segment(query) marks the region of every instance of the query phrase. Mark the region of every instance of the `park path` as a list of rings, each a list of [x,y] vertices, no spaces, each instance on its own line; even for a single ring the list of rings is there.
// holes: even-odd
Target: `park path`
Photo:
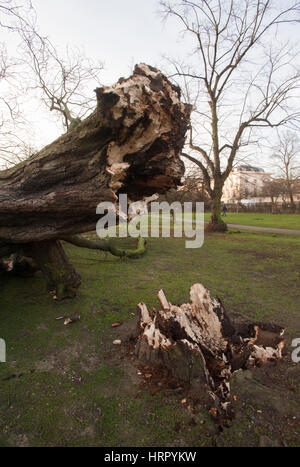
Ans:
[[[291,229],[273,228],[269,227],[251,226],[247,225],[235,224],[227,223],[228,228],[231,229],[241,229],[255,231],[269,232],[270,233],[289,234],[300,235],[300,230]],[[194,222],[191,220],[187,220],[184,222],[190,223]],[[203,223],[208,224],[208,220]],[[226,219],[223,220],[226,222]]]
[[[300,235],[300,230],[285,229],[277,228],[263,227],[255,226],[251,226],[236,224],[227,224],[227,226],[231,229],[243,229],[247,230],[260,231],[274,233],[285,234],[289,234]]]

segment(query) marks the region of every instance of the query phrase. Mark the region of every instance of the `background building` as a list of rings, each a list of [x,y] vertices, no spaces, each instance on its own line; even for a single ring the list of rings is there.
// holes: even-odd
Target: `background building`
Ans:
[[[243,199],[256,198],[262,194],[265,185],[270,179],[271,175],[262,169],[248,165],[239,165],[234,168],[225,182],[223,192],[223,201],[226,203],[234,203]]]

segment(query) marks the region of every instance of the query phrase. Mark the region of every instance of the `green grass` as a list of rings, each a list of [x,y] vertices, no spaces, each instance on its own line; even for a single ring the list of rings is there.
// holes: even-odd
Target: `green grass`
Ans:
[[[125,340],[127,326],[135,317],[137,304],[142,301],[150,307],[159,305],[155,295],[160,288],[164,288],[168,299],[174,303],[187,302],[191,283],[201,282],[222,299],[231,317],[236,320],[262,320],[275,322],[286,327],[288,339],[300,336],[299,293],[300,237],[244,232],[237,234],[206,235],[203,247],[197,250],[185,248],[184,239],[149,239],[147,253],[139,260],[120,260],[102,252],[82,249],[66,245],[66,251],[82,278],[82,285],[77,299],[56,303],[45,293],[43,279],[39,272],[33,279],[2,278],[0,286],[0,337],[5,339],[7,346],[7,363],[0,363],[0,446],[30,445],[39,446],[212,446],[220,442],[226,445],[259,444],[259,438],[265,431],[265,422],[249,428],[246,415],[238,418],[222,438],[208,413],[209,407],[201,406],[196,425],[191,422],[191,413],[180,403],[182,396],[162,391],[151,397],[148,388],[139,388],[140,378],[131,360],[123,356],[123,348],[112,344],[115,339]],[[300,438],[298,427],[290,429],[282,415],[276,421],[291,446]],[[80,312],[81,321],[65,327],[62,321],[54,318]],[[296,392],[291,395],[300,405],[300,392],[295,378]],[[117,320],[124,324],[117,328],[110,327]],[[125,239],[123,244],[133,243]]]
[[[280,214],[258,213],[243,213],[227,212],[227,216],[223,218],[225,222],[229,224],[246,225],[258,227],[264,227],[286,229],[296,230],[300,230],[300,214]],[[195,218],[195,215],[186,212],[185,217],[186,219],[190,219]],[[207,211],[204,215],[204,220],[209,222],[210,218],[210,213]],[[181,216],[177,215],[177,222],[181,221]]]
[[[226,217],[224,217],[224,222],[231,224],[236,224],[253,226],[285,229],[300,230],[300,214],[270,214],[266,213],[262,214],[258,213],[238,213],[228,212]],[[205,212],[205,219],[207,222],[210,218],[210,214]]]

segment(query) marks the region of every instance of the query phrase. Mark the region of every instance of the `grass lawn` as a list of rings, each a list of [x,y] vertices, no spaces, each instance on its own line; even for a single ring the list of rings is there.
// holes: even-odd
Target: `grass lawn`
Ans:
[[[264,214],[256,213],[239,213],[227,212],[227,216],[223,218],[225,222],[231,224],[236,224],[253,226],[264,227],[278,228],[285,229],[300,230],[300,214],[274,214],[262,213]],[[208,221],[210,220],[210,214],[205,212],[205,220]]]
[[[291,340],[300,336],[299,297],[300,237],[245,232],[229,234],[206,235],[203,247],[199,249],[184,249],[184,239],[149,239],[147,254],[136,260],[120,260],[102,252],[82,249],[66,245],[69,256],[82,277],[82,285],[77,299],[56,303],[45,293],[43,279],[39,272],[33,279],[0,278],[0,337],[5,339],[7,346],[7,363],[0,363],[0,446],[256,446],[266,444],[296,446],[300,444],[300,364],[294,364],[291,359]],[[184,388],[178,392],[172,389],[154,392],[138,373],[127,341],[131,328],[136,322],[136,304],[143,300],[149,307],[158,305],[155,293],[163,287],[170,301],[177,303],[188,301],[189,287],[199,281],[220,297],[233,320],[240,321],[256,320],[273,322],[286,327],[286,356],[279,364],[239,373],[232,384],[236,400],[236,416],[228,427],[221,428],[208,413],[212,403],[202,394],[194,394],[191,388]],[[68,326],[55,318],[80,312],[81,320]],[[117,321],[124,323],[119,328],[110,326]],[[113,345],[114,339],[121,339],[121,346]],[[234,215],[228,214],[228,222],[233,222]],[[180,404],[183,398],[187,399],[187,404]],[[193,414],[189,405],[197,408]]]

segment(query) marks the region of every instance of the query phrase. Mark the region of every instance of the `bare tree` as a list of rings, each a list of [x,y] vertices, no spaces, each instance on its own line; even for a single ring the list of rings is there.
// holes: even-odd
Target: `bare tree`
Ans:
[[[179,192],[182,193],[182,201],[209,202],[209,198],[208,198],[203,180],[202,174],[197,170],[190,168],[187,174],[185,174],[182,184],[182,187],[179,187]]]
[[[181,203],[193,201],[194,202],[202,202],[209,203],[209,198],[207,195],[203,181],[203,178],[199,172],[199,170],[190,170],[184,177],[180,186],[167,192],[159,197],[159,201],[165,200],[170,204],[175,201],[179,201]]]
[[[221,200],[224,183],[232,170],[235,159],[242,149],[250,144],[257,142],[257,129],[278,127],[299,118],[299,112],[295,110],[295,89],[299,84],[300,72],[295,66],[295,50],[289,44],[281,45],[279,33],[282,25],[299,23],[300,2],[286,2],[280,6],[275,0],[223,0],[194,0],[168,1],[162,0],[160,4],[166,17],[176,17],[183,26],[183,37],[191,40],[194,45],[189,56],[184,61],[169,59],[174,69],[172,76],[194,107],[192,127],[188,146],[191,151],[183,153],[184,157],[195,164],[202,171],[206,188],[211,200],[211,221],[208,227],[211,230],[226,230],[227,226],[221,219]]]
[[[7,167],[21,161],[25,157],[32,152],[32,148],[26,142],[22,135],[27,123],[20,109],[18,96],[16,90],[18,86],[16,78],[18,63],[16,59],[9,57],[5,43],[0,43],[0,165],[2,168]]]
[[[64,53],[60,53],[50,40],[49,38],[41,35],[38,30],[35,19],[32,17],[30,21],[20,21],[18,30],[22,40],[22,45],[24,52],[24,65],[30,67],[31,74],[30,87],[39,90],[43,102],[50,111],[55,111],[62,119],[62,123],[67,130],[71,129],[93,109],[95,104],[95,96],[93,92],[94,88],[100,85],[99,77],[99,73],[103,68],[103,64],[99,62],[95,63],[76,47],[67,46]]]
[[[30,15],[33,8],[30,0],[22,0],[22,3],[15,0],[0,0],[0,27],[3,27],[13,31],[15,31],[16,27],[16,22],[20,21],[27,22],[26,18]]]
[[[300,178],[300,142],[298,136],[294,133],[290,132],[286,132],[281,135],[278,135],[279,143],[274,149],[274,153],[271,157],[274,165],[285,191],[288,196],[291,206],[294,210],[295,207],[294,196],[297,183]]]
[[[272,213],[276,212],[278,206],[278,202],[280,198],[284,199],[285,193],[285,185],[282,180],[277,179],[275,178],[271,178],[271,179],[265,182],[263,188],[262,192],[262,196],[270,198],[272,207]]]
[[[25,159],[35,151],[31,143],[28,143],[28,136],[31,132],[28,123],[22,110],[22,97],[24,93],[20,91],[20,68],[22,64],[21,60],[15,56],[9,55],[6,42],[1,42],[0,45],[0,168],[6,168]],[[33,10],[30,0],[25,0],[21,3],[11,0],[0,0],[0,28],[12,34],[17,32],[21,23],[28,24],[28,18],[31,18]]]
[[[21,57],[13,58],[8,55],[5,42],[0,44],[0,160],[2,168],[11,166],[35,152],[26,139],[26,134],[30,133],[29,124],[21,110],[19,102],[24,94],[24,89],[31,91],[40,90],[40,97],[50,111],[54,111],[61,117],[63,125],[67,130],[72,128],[94,108],[96,98],[93,89],[99,85],[99,72],[102,68],[102,64],[98,63],[94,64],[83,52],[76,48],[67,47],[65,53],[59,53],[49,39],[41,34],[37,25],[36,11],[29,0],[18,3],[14,0],[0,0],[0,27],[6,29],[8,33],[20,36],[22,41],[21,46]]]

